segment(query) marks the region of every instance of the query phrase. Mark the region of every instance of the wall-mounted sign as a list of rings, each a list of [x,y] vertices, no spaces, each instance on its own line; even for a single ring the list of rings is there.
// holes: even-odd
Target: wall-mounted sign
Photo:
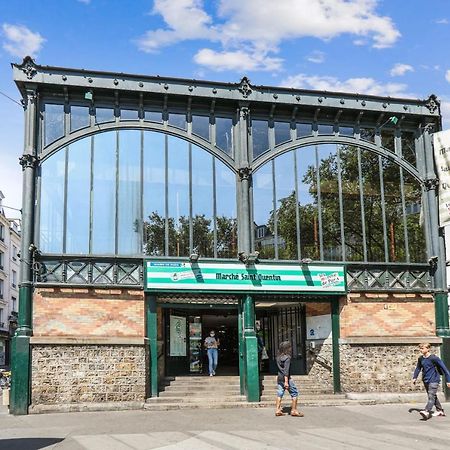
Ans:
[[[435,159],[439,182],[439,223],[441,227],[450,224],[450,130],[447,130],[439,132],[433,134],[433,143]]]
[[[266,264],[262,263],[250,266],[237,263],[198,263],[167,261],[156,261],[146,260],[145,265],[145,291],[167,290],[224,291],[251,291],[341,293],[346,291],[345,278],[345,269],[343,265],[298,264],[286,265]]]

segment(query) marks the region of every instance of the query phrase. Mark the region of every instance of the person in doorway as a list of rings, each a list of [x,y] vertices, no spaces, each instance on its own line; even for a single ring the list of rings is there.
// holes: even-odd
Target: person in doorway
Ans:
[[[277,389],[276,410],[275,415],[280,416],[284,415],[282,411],[281,405],[285,390],[288,390],[292,400],[291,412],[291,416],[298,417],[303,417],[304,413],[297,411],[298,392],[297,388],[291,376],[290,371],[292,347],[290,341],[283,341],[280,345],[276,360],[278,368],[277,385]]]
[[[217,368],[218,362],[218,349],[220,342],[218,338],[216,338],[214,330],[211,330],[209,336],[205,339],[204,343],[204,347],[207,349],[207,353],[209,365],[209,376],[214,376]]]
[[[422,380],[426,391],[428,395],[428,401],[424,409],[419,412],[425,420],[438,416],[445,416],[445,414],[441,404],[437,396],[437,392],[440,384],[440,376],[444,375],[446,380],[446,384],[450,389],[450,372],[439,357],[430,353],[431,344],[427,343],[419,344],[419,348],[421,355],[418,359],[417,365],[413,375],[413,383],[415,384],[419,374],[422,370]],[[436,411],[432,412],[435,405]]]

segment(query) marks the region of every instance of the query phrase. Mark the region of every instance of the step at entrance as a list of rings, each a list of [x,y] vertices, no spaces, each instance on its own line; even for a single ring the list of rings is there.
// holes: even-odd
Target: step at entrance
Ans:
[[[274,407],[276,394],[276,376],[266,375],[261,378],[261,395],[260,402],[247,402],[246,397],[240,394],[239,376],[190,376],[168,377],[161,380],[159,397],[148,398],[143,409],[155,411],[185,409],[237,408],[268,407]],[[355,403],[345,398],[345,394],[334,394],[331,387],[320,385],[317,379],[306,376],[292,376],[300,392],[299,404],[311,406],[335,406]],[[285,395],[283,403],[287,406],[290,402],[290,395]]]

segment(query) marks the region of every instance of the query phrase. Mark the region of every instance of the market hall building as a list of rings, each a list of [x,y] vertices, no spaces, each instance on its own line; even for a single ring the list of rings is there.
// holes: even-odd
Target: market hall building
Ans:
[[[410,381],[419,342],[430,341],[449,363],[449,334],[444,241],[438,225],[437,183],[431,137],[442,125],[437,97],[417,100],[252,85],[245,76],[238,84],[39,66],[28,56],[21,64],[13,64],[14,79],[23,98],[25,114],[25,141],[23,157],[23,210],[19,325],[13,341],[13,376],[11,412],[17,414],[53,409],[111,404],[136,405],[158,395],[166,377],[207,374],[202,342],[213,328],[221,339],[218,374],[239,376],[241,393],[250,402],[260,401],[260,375],[273,373],[278,343],[289,339],[293,345],[293,372],[339,392],[406,392],[412,389]],[[261,341],[270,360],[260,361]]]

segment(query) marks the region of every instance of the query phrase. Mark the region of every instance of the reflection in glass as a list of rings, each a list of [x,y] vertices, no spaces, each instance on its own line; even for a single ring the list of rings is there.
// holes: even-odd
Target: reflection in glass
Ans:
[[[334,133],[334,129],[333,125],[323,124],[319,124],[318,127],[318,134],[321,135],[333,135]]]
[[[226,153],[231,156],[232,152],[233,136],[232,138],[233,123],[231,118],[217,117],[215,119],[216,143],[217,147],[221,148]]]
[[[149,121],[161,123],[162,121],[162,115],[161,111],[145,111],[144,114],[144,119],[145,121]]]
[[[140,184],[141,132],[136,130],[121,130],[119,133],[119,174],[118,197],[118,253],[125,255],[135,255],[140,253],[140,234],[141,230],[140,197]]]
[[[169,115],[168,121],[169,125],[179,128],[184,129],[186,129],[186,118],[185,114],[175,113],[170,112]]]
[[[71,111],[70,120],[71,131],[73,131],[89,126],[90,118],[89,111],[89,107],[83,106],[73,106],[72,104],[70,111]]]
[[[120,114],[120,119],[123,120],[137,120],[139,119],[139,115],[137,110],[125,109],[121,109]]]
[[[66,252],[70,254],[82,254],[89,253],[90,200],[90,173],[91,151],[91,138],[86,138],[71,144],[68,150],[67,185],[67,206],[66,229]]]
[[[312,125],[309,123],[298,123],[296,124],[297,138],[299,138],[305,136],[310,136],[312,133]]]
[[[62,253],[63,249],[63,225],[64,219],[63,215],[64,207],[64,189],[65,167],[65,150],[61,149],[49,158],[42,164],[41,171],[41,188],[40,211],[40,242],[39,247],[42,252],[47,253]]]
[[[116,132],[107,132],[98,134],[94,136],[94,145],[93,168],[94,173],[93,188],[93,203],[92,208],[93,212],[92,229],[92,253],[99,254],[115,254],[116,210]]]
[[[114,110],[111,108],[98,108],[97,106],[96,111],[96,122],[99,123],[105,122],[114,121],[115,117],[114,116]]]
[[[354,133],[353,127],[339,126],[339,135],[342,136],[346,136],[353,137]]]
[[[275,136],[275,145],[279,145],[280,144],[291,140],[290,129],[290,123],[288,122],[275,122],[274,126]]]
[[[193,133],[207,140],[209,140],[209,117],[207,116],[201,116],[193,115],[192,118],[192,133]]]
[[[192,150],[192,216],[193,238],[193,248],[195,248],[200,256],[214,257],[214,231],[213,208],[214,199],[212,166],[213,160],[212,155],[193,145]]]
[[[45,129],[45,145],[48,145],[58,139],[64,135],[64,105],[60,104],[46,104],[45,107],[44,117]]]
[[[268,130],[268,121],[258,120],[252,120],[252,130],[253,152],[253,158],[257,157],[269,149]]]
[[[169,136],[168,139],[168,199],[169,207],[168,214],[169,220],[173,220],[176,233],[176,240],[169,239],[169,256],[174,256],[189,255],[190,251],[190,234],[189,213],[190,206],[189,189],[190,185],[189,174],[189,142]]]
[[[150,255],[161,256],[165,256],[165,226],[166,222],[165,207],[165,137],[163,133],[144,132],[144,150],[143,173],[144,211],[143,215],[144,219],[144,246],[143,250],[145,254]],[[172,218],[169,224],[169,232],[173,242],[175,232]]]

